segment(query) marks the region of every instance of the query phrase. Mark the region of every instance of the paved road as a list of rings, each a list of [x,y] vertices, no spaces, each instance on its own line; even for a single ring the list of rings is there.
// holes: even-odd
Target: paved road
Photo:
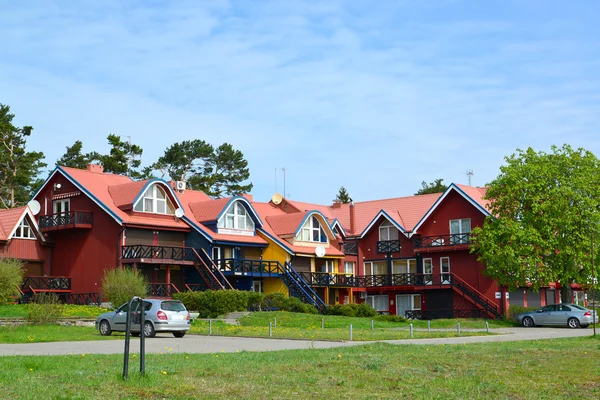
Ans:
[[[209,336],[187,335],[180,340],[165,334],[146,341],[146,353],[210,353],[248,351],[271,351],[295,349],[326,348],[340,347],[366,344],[371,342],[338,342],[251,338],[240,338]],[[462,337],[431,339],[405,340],[392,340],[383,342],[399,345],[461,344],[466,343],[532,340],[593,335],[593,329],[541,328],[504,328],[490,331],[499,334],[494,336]],[[101,341],[65,342],[18,344],[0,344],[0,356],[17,355],[49,355],[88,354],[117,354],[123,352],[124,340],[103,340]],[[131,343],[131,352],[139,352],[139,339],[133,339]]]

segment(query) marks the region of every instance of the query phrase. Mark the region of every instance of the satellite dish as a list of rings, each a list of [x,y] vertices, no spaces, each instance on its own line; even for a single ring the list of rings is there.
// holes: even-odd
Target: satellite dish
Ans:
[[[31,200],[28,204],[29,207],[33,215],[37,215],[40,212],[41,208],[40,203],[36,200]]]
[[[180,218],[184,216],[184,210],[181,208],[177,208],[175,211],[175,217]]]
[[[272,197],[271,201],[272,199],[273,204],[278,205],[282,202],[283,198],[283,196],[281,194],[277,193],[275,193]]]
[[[322,257],[325,255],[326,251],[325,247],[322,245],[320,245],[315,248],[315,253],[317,257]]]

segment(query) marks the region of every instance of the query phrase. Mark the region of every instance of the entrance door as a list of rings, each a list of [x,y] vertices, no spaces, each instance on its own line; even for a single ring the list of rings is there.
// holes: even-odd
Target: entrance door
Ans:
[[[432,283],[432,274],[433,268],[432,261],[431,257],[423,260],[423,266],[424,284],[429,285],[433,284]]]
[[[440,263],[441,283],[444,284],[449,284],[450,282],[450,262],[449,257],[441,257],[440,259]]]
[[[404,317],[405,315],[406,317],[406,312],[407,310],[411,310],[411,300],[410,295],[397,295],[396,298],[396,315]]]
[[[176,266],[172,266],[170,269],[170,277],[171,283],[181,292],[183,292],[187,289],[185,289],[185,285],[184,272],[182,267]]]

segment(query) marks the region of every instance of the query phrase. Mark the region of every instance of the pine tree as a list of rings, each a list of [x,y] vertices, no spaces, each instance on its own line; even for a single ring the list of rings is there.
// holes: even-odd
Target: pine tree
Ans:
[[[97,152],[88,153],[86,156],[90,161],[98,161],[102,165],[105,172],[123,175],[127,175],[135,179],[140,179],[144,178],[144,174],[139,169],[141,162],[140,158],[144,150],[139,146],[128,142],[122,141],[120,136],[113,134],[109,134],[107,138],[108,142],[111,147],[110,153],[104,155]]]
[[[62,157],[57,160],[56,165],[59,166],[70,167],[74,168],[85,169],[90,162],[89,156],[86,154],[82,154],[82,147],[83,145],[81,141],[77,140],[71,147],[66,146],[66,153]]]
[[[443,185],[443,180],[444,179],[440,178],[428,184],[424,180],[422,183],[422,187],[419,191],[414,194],[416,195],[420,195],[427,194],[440,193],[444,192],[447,188],[447,187],[444,183]]]
[[[336,202],[340,202],[344,204],[347,204],[353,201],[351,199],[349,194],[344,186],[341,186],[335,199]]]

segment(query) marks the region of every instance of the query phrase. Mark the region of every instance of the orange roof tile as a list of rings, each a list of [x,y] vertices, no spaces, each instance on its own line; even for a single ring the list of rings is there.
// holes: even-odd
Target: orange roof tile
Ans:
[[[201,223],[211,221],[216,221],[217,218],[227,204],[231,198],[222,198],[218,199],[199,202],[189,203],[189,206],[196,220]]]
[[[267,222],[275,233],[279,236],[284,235],[289,235],[294,234],[305,217],[307,212],[300,212],[298,213],[289,214],[274,216],[268,216],[265,218]]]
[[[123,210],[131,209],[133,206],[133,202],[140,192],[144,187],[148,181],[144,179],[144,181],[131,182],[123,184],[109,186],[108,189],[114,203],[117,207]]]
[[[9,239],[10,234],[19,222],[21,218],[27,207],[28,206],[23,206],[10,209],[4,209],[0,210],[0,240],[5,241]]]
[[[475,187],[459,184],[454,184],[459,188],[472,199],[476,202],[487,211],[491,213],[490,205],[490,201],[484,198],[488,188],[482,187]]]

